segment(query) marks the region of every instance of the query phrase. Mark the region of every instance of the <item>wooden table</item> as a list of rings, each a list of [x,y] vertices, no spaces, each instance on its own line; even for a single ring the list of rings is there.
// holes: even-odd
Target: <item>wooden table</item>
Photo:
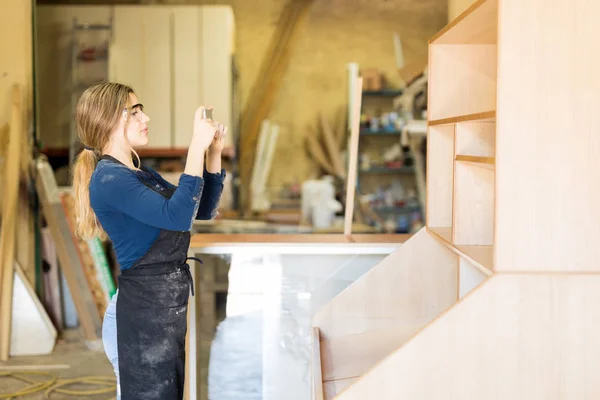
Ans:
[[[411,234],[355,234],[347,237],[342,234],[193,234],[188,255],[196,257],[208,254],[233,254],[237,253],[314,255],[319,254],[330,255],[341,254],[377,254],[386,255],[391,253],[410,238]],[[204,335],[211,335],[216,325],[214,314],[215,300],[215,293],[222,289],[215,281],[215,266],[208,263],[201,265],[202,273],[199,273],[197,268],[190,268],[194,280],[195,296],[190,299],[188,311],[188,326],[186,376],[186,400],[207,400],[206,384],[201,385],[198,378],[200,373],[199,367],[200,351],[198,344]]]

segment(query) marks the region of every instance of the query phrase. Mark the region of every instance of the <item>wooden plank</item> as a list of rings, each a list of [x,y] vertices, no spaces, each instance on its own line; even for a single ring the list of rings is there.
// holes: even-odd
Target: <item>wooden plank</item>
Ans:
[[[492,43],[497,43],[498,37],[498,0],[479,0],[474,2],[471,0],[473,4],[447,25],[429,40],[430,44],[435,44]],[[450,5],[452,6],[455,1],[450,1]]]
[[[312,400],[324,400],[324,395],[323,380],[321,362],[321,355],[320,336],[318,327],[312,327],[312,386]]]
[[[404,244],[343,291],[317,313],[313,316],[313,325],[319,327],[322,340],[337,337],[402,326],[424,325],[433,318],[456,302],[457,294],[458,257],[435,239],[424,228]]]
[[[475,44],[471,45],[431,45],[430,80],[436,84],[428,86],[430,95],[428,114],[429,120],[436,124],[451,123],[476,119],[487,119],[491,120],[494,116],[490,112],[496,110],[497,45]]]
[[[324,152],[313,132],[309,132],[306,137],[307,144],[310,155],[319,165],[319,166],[329,174],[333,175],[337,175],[337,172],[334,167],[330,162]]]
[[[477,399],[495,400],[516,399],[541,399],[548,400],[571,399],[595,399],[600,396],[599,373],[595,367],[600,359],[600,348],[597,344],[600,333],[600,309],[597,305],[600,301],[600,274],[520,273],[516,274],[497,274],[466,296],[454,307],[435,320],[412,339],[387,357],[359,380],[337,396],[338,400],[389,399],[446,399],[450,400]]]
[[[142,73],[144,81],[138,98],[144,105],[144,111],[148,113],[151,119],[149,123],[149,134],[151,138],[148,147],[173,147],[173,124],[174,112],[173,99],[172,50],[171,15],[163,7],[139,6],[135,19],[141,18],[142,23],[141,32],[142,41],[134,44],[143,48],[142,56],[140,60],[142,70],[135,71],[138,74]],[[126,63],[132,61],[131,55],[127,55]],[[188,116],[188,120],[193,118],[193,113]],[[132,37],[126,39],[131,41]]]
[[[353,105],[350,145],[349,150],[348,177],[346,184],[345,214],[344,223],[344,235],[349,236],[351,233],[355,200],[356,184],[358,164],[358,152],[360,124],[360,113],[362,97],[363,80],[360,76],[354,83],[354,97],[352,100],[352,107]]]
[[[345,244],[352,245],[352,243],[362,244],[375,243],[382,243],[401,244],[413,236],[410,234],[356,234],[352,235],[353,241],[349,241],[347,237],[341,234],[194,234],[191,238],[190,248],[203,248],[216,245],[239,244],[311,244],[327,246],[334,244]]]
[[[429,121],[429,126],[443,125],[463,123],[472,122],[495,122],[496,115],[496,111],[485,111],[469,114],[459,115],[451,117],[433,120]]]
[[[82,267],[77,256],[77,251],[74,243],[70,236],[68,224],[63,212],[55,179],[52,169],[46,160],[40,159],[36,161],[37,174],[36,179],[36,187],[42,207],[43,214],[52,233],[60,263],[61,269],[68,284],[77,313],[83,338],[89,341],[101,339],[102,321],[99,315],[91,293]]]
[[[16,238],[17,203],[19,194],[21,143],[24,137],[23,122],[23,90],[20,84],[14,84],[12,90],[11,97],[12,101],[9,143],[5,161],[3,185],[2,212],[2,223],[0,233],[0,264],[1,286],[2,290],[0,294],[0,360],[6,361],[9,356],[11,337],[11,327],[13,284]]]
[[[76,249],[78,257],[90,291],[95,302],[99,317],[102,319],[111,297],[109,293],[98,280],[100,276],[97,269],[99,266],[95,265],[88,242],[77,236],[75,222],[76,224],[74,211],[75,209],[74,198],[71,193],[65,192],[59,195],[62,206],[64,218],[65,218],[69,227],[70,234]]]
[[[452,242],[452,235],[451,228],[437,228],[427,227],[427,230],[438,240],[444,245],[461,257],[466,259],[483,273],[488,276],[492,274],[493,268],[494,246],[483,246],[471,245],[455,246]]]
[[[193,117],[196,110],[200,105],[209,106],[213,103],[204,104],[202,100],[202,89],[201,80],[203,67],[202,60],[203,49],[200,41],[202,25],[201,14],[199,6],[190,6],[178,5],[169,9],[173,16],[172,26],[173,34],[172,42],[173,62],[172,68],[175,77],[172,81],[173,98],[171,99],[173,115],[173,133],[174,137],[173,146],[187,150],[190,145],[193,132]]]
[[[329,159],[334,167],[338,176],[342,177],[346,177],[346,171],[343,164],[340,153],[339,148],[337,144],[336,137],[329,123],[325,118],[322,112],[319,116],[321,126],[321,130],[327,152],[329,155]],[[352,101],[359,101],[360,104],[361,97],[357,98]],[[359,89],[362,90],[362,85]],[[353,143],[351,138],[351,144]]]
[[[234,122],[232,94],[233,90],[233,58],[235,43],[235,27],[233,10],[231,5],[219,4],[221,5],[206,5],[199,8],[199,38],[197,43],[201,52],[197,69],[200,82],[200,105],[212,105],[214,109],[214,119],[229,128],[224,140],[227,147],[233,145]],[[185,146],[190,146],[188,141]]]
[[[426,198],[427,204],[427,209],[426,218],[428,227],[434,227],[447,228],[451,227],[452,221],[453,184],[454,174],[453,162],[454,154],[454,126],[450,126],[429,127],[429,131],[427,145],[427,194]]]
[[[600,114],[595,110],[600,103],[600,50],[599,45],[600,25],[596,16],[600,14],[600,2],[586,0],[556,1],[550,9],[543,0],[526,1],[504,0],[500,3],[500,42],[498,64],[499,71],[497,152],[498,160],[496,239],[497,248],[495,266],[498,271],[600,271],[600,224]],[[534,24],[530,23],[534,15],[540,15]]]

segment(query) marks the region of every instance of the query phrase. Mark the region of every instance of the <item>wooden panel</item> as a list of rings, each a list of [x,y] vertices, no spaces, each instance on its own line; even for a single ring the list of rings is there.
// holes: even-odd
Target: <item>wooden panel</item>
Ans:
[[[170,14],[167,8],[160,7],[121,6],[115,7],[113,41],[111,46],[110,69],[110,79],[132,86],[140,102],[144,104],[145,111],[150,118],[149,127],[149,148],[158,147],[172,147],[171,102],[171,53],[170,44],[172,35],[171,31]]]
[[[456,155],[484,157],[495,157],[495,123],[484,122],[482,123],[459,123],[456,125],[455,150]]]
[[[190,146],[193,130],[193,122],[195,110],[201,105],[200,78],[199,70],[202,50],[198,40],[201,28],[200,14],[199,7],[193,6],[180,6],[172,8],[173,18],[173,53],[174,59],[173,100],[174,104],[173,115],[173,134],[174,146],[178,148],[186,148]]]
[[[233,127],[232,104],[232,57],[234,49],[234,20],[232,7],[223,5],[202,6],[199,12],[200,17],[199,24],[199,37],[198,44],[201,50],[197,72],[200,76],[200,103],[214,106],[214,120],[229,127],[229,133],[225,139],[226,145],[232,144]]]
[[[496,75],[497,45],[447,45],[441,44],[439,45],[431,45],[430,78],[432,82],[429,91],[429,119],[434,120],[443,119],[478,113],[488,112],[496,110]]]
[[[430,43],[442,44],[461,43],[497,43],[498,0],[449,0],[449,13],[455,15],[461,13],[430,40]]]
[[[426,230],[422,229],[396,251],[384,259],[370,271],[343,291],[313,317],[313,325],[319,327],[322,340],[337,337],[396,327],[411,327],[417,325],[422,326],[455,302],[457,298],[457,289],[458,261],[457,256],[432,237]]]
[[[449,126],[429,127],[427,157],[427,189],[426,193],[427,201],[427,226],[432,227],[450,227],[452,223],[452,194],[453,176],[454,140],[454,126],[450,125]]]
[[[144,46],[141,60],[142,66],[142,72],[144,84],[139,100],[144,104],[145,111],[151,119],[149,123],[149,135],[150,141],[148,147],[171,147],[173,143],[173,135],[172,114],[173,110],[172,77],[171,73],[173,60],[171,52],[172,30],[171,11],[160,6],[156,7],[140,6],[138,10],[138,17],[142,14],[142,35],[143,41],[136,44]],[[193,113],[188,118],[193,119]]]
[[[407,324],[407,325],[339,337],[323,338],[321,344],[321,357],[323,381],[328,381],[351,378],[363,375],[372,367],[390,353],[398,348],[422,328],[422,323]]]
[[[498,121],[498,173],[496,270],[501,270],[600,271],[600,224],[600,114],[596,111],[600,103],[600,40],[600,25],[596,17],[600,14],[600,2],[585,0],[557,0],[548,9],[545,1],[503,0],[500,5],[501,23],[500,30]]]
[[[453,226],[453,245],[492,245],[494,232],[494,172],[469,163],[455,162],[455,180]]]
[[[146,95],[144,90],[145,84],[144,52],[145,40],[143,29],[143,14],[139,7],[131,6],[114,7],[113,34],[112,42],[109,51],[110,55],[109,60],[109,76],[110,80],[131,86],[141,102],[147,106]],[[152,112],[146,108],[151,120],[149,131],[151,136],[153,132],[154,122]],[[154,138],[150,137],[151,144]]]
[[[388,357],[338,396],[338,400],[389,399],[443,399],[530,400],[597,399],[600,395],[600,373],[596,367],[600,358],[600,348],[597,344],[600,333],[600,308],[596,307],[600,300],[600,275],[536,274],[497,274],[459,302],[456,306],[436,320],[413,339]]]
[[[0,17],[0,52],[2,59],[0,66],[0,128],[11,121],[12,88],[14,84],[19,84],[24,95],[23,115],[27,115],[32,112],[32,90],[33,86],[32,67],[32,26],[31,21],[32,3],[15,0],[7,0],[2,2]]]
[[[311,340],[312,350],[312,360],[311,358],[312,366],[312,400],[324,400],[324,391],[322,373],[321,360],[321,356],[320,335],[318,327],[312,327],[312,336]]]
[[[479,269],[474,266],[467,260],[463,258],[460,258],[459,283],[459,298],[463,298],[467,294],[469,293],[485,280],[488,276],[480,271]]]

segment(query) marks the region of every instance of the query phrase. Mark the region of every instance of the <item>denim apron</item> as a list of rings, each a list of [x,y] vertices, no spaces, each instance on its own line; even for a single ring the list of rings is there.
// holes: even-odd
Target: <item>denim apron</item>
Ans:
[[[129,268],[122,271],[118,278],[119,293],[116,306],[118,359],[121,395],[121,400],[182,400],[184,393],[185,365],[185,340],[187,329],[187,309],[190,290],[194,295],[192,277],[186,260],[190,241],[190,231],[182,232],[163,230],[144,256],[138,260]],[[151,184],[144,184],[169,199],[175,190],[156,191]]]

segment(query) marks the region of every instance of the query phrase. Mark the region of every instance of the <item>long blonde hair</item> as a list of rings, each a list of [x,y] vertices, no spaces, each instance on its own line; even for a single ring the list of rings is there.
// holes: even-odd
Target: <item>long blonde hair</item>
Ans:
[[[92,86],[84,92],[78,102],[76,109],[76,122],[78,138],[86,149],[80,152],[75,161],[72,172],[72,184],[75,203],[76,229],[77,235],[84,238],[98,237],[105,239],[106,235],[91,207],[90,201],[89,188],[91,177],[101,155],[110,139],[111,134],[118,124],[124,110],[130,106],[130,99],[129,94],[134,92],[131,88],[122,84],[109,82]],[[129,111],[126,115],[129,119]]]

